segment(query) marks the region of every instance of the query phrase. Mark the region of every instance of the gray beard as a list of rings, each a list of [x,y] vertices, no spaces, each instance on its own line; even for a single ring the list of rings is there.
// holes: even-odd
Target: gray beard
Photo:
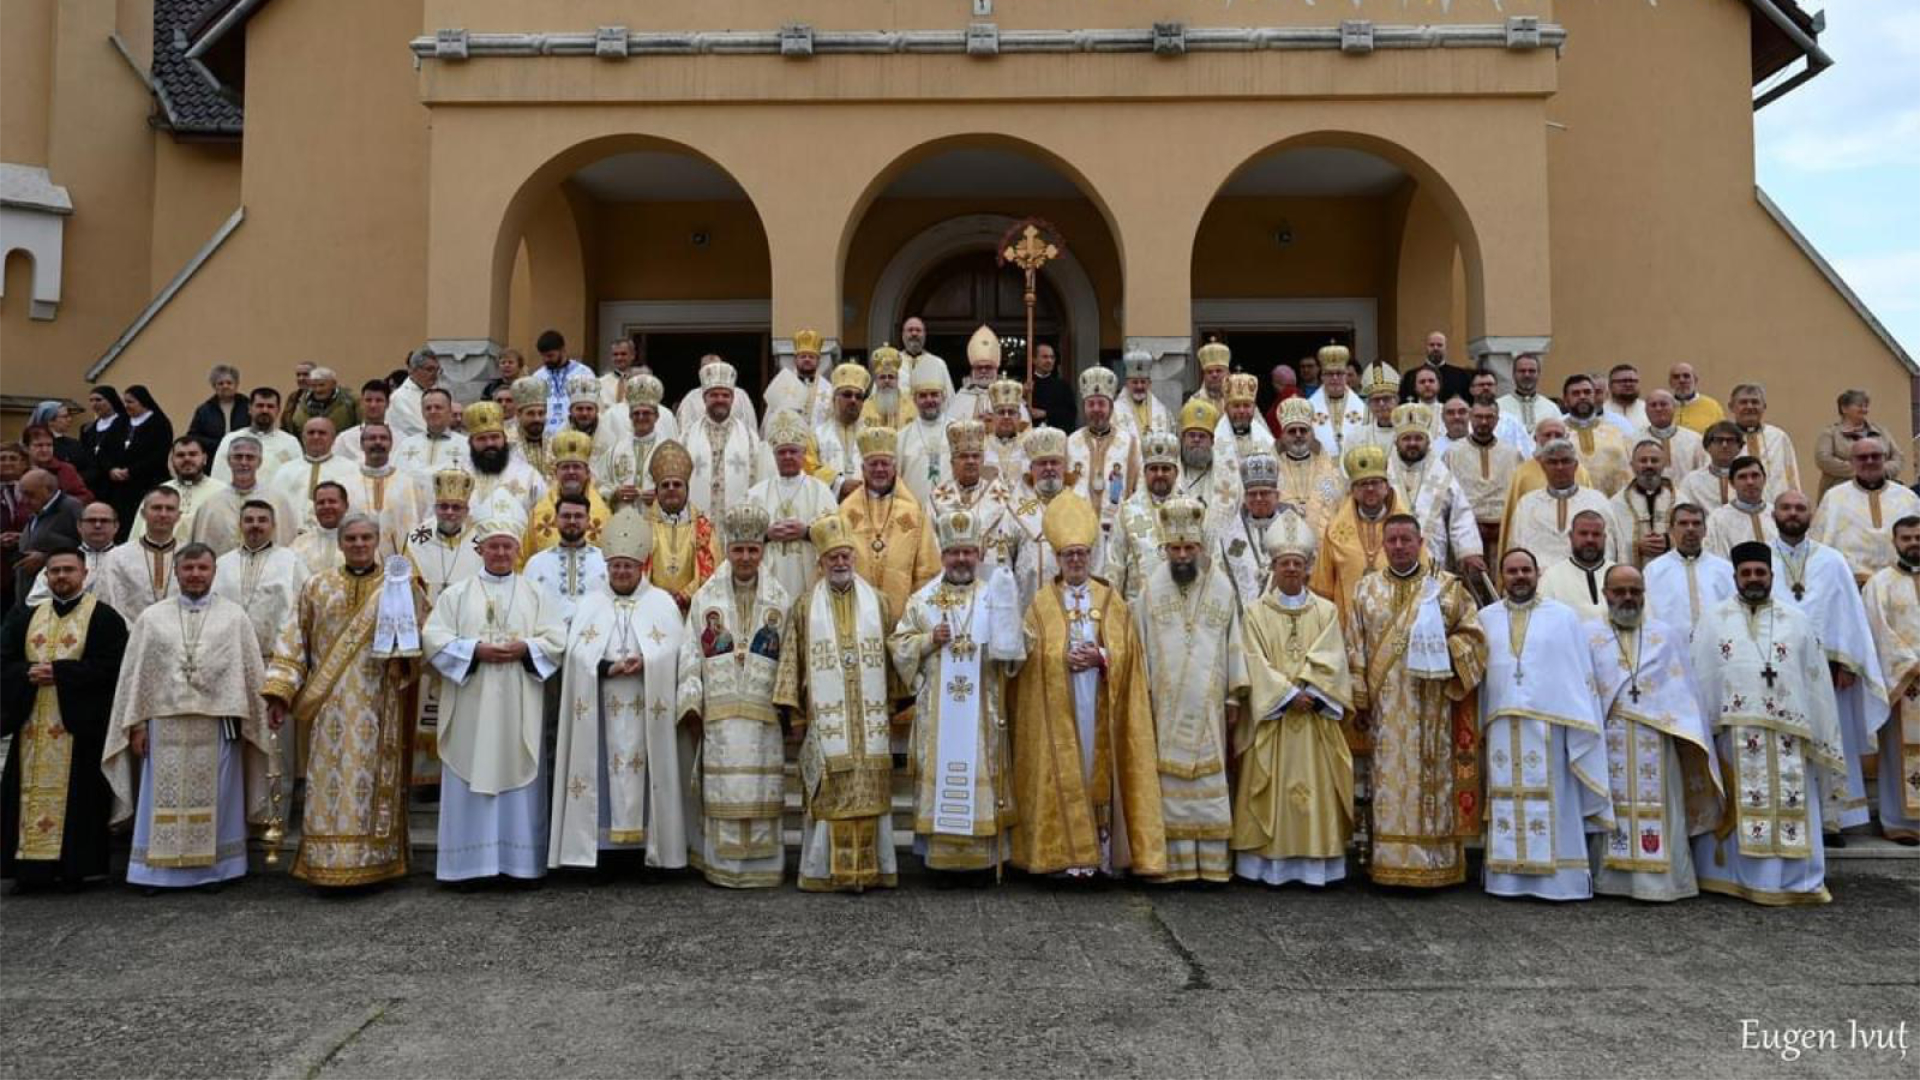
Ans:
[[[1642,622],[1644,614],[1643,609],[1628,609],[1612,608],[1609,613],[1613,624],[1622,629],[1637,629]]]
[[[437,521],[436,528],[439,534],[446,537],[457,536],[464,530],[465,523],[451,523],[444,521]]]
[[[1036,491],[1045,498],[1050,499],[1060,493],[1064,487],[1064,481],[1056,478],[1051,478],[1044,480],[1036,481],[1035,486]]]
[[[1194,472],[1204,472],[1210,469],[1213,463],[1213,456],[1211,448],[1202,449],[1198,448],[1183,447],[1181,451],[1181,462],[1184,467]]]

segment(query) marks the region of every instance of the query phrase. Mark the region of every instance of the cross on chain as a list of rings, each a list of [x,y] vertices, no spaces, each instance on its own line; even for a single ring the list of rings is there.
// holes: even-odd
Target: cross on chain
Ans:
[[[1774,687],[1778,673],[1769,660],[1762,670],[1761,674],[1767,685],[1770,689]]]

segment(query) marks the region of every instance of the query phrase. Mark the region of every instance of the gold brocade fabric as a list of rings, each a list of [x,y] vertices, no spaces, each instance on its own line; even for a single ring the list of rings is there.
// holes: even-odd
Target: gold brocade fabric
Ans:
[[[1167,866],[1154,729],[1145,675],[1130,613],[1118,592],[1094,580],[1090,585],[1097,639],[1109,655],[1095,712],[1095,746],[1090,780],[1084,773],[1067,660],[1070,641],[1061,587],[1057,582],[1041,590],[1025,616],[1030,655],[1013,682],[1013,796],[1022,813],[1013,831],[1012,862],[1034,874],[1101,865],[1100,829],[1111,829],[1115,867],[1121,866],[1120,845],[1124,839],[1133,872],[1143,875],[1163,875]]]
[[[855,571],[884,594],[890,611],[904,611],[912,594],[942,571],[931,523],[920,506],[899,483],[888,496],[870,497],[866,488],[856,490],[839,504],[854,539]]]
[[[539,552],[559,544],[559,538],[555,517],[559,492],[557,486],[548,491],[544,499],[534,507],[522,542],[518,567],[524,571],[527,560]],[[586,542],[597,546],[600,541],[600,532],[612,512],[594,485],[588,484],[585,494],[589,502],[589,521]]]
[[[1247,609],[1242,626],[1251,690],[1234,737],[1241,763],[1241,779],[1235,795],[1231,848],[1268,859],[1341,857],[1344,853],[1354,822],[1354,773],[1352,756],[1338,718],[1314,707],[1308,688],[1344,709],[1350,706],[1352,691],[1341,621],[1332,602],[1316,596],[1302,609],[1285,609],[1271,591]],[[1279,716],[1272,715],[1280,702],[1292,698]]]
[[[1881,737],[1893,741],[1892,752],[1898,767],[1902,811],[1909,818],[1920,818],[1920,574],[1909,573],[1897,565],[1878,571],[1865,585],[1863,597],[1879,660],[1890,691],[1891,713]],[[1884,823],[1889,835],[1915,837],[1913,830]],[[1878,780],[1880,784],[1895,782],[1883,769]]]
[[[63,725],[56,686],[48,683],[35,690],[31,714],[17,736],[12,752],[20,757],[19,820],[17,857],[24,860],[58,861],[63,848],[68,793],[72,772],[73,738]],[[29,665],[74,660],[82,656],[97,598],[86,594],[65,616],[58,615],[51,601],[36,608],[27,628],[25,658]]]
[[[290,704],[301,738],[307,783],[300,844],[291,873],[319,885],[358,885],[405,876],[409,846],[407,805],[408,743],[412,716],[416,662],[375,658],[370,650],[383,578],[378,571],[360,577],[340,568],[308,580],[293,616],[282,631],[269,666],[265,695]],[[411,591],[416,625],[424,624],[428,609],[424,588],[416,577]]]
[[[1485,671],[1488,646],[1471,596],[1453,575],[1440,573],[1439,603],[1453,665],[1452,677],[1444,681],[1415,678],[1405,660],[1406,643],[1428,575],[1423,572],[1405,580],[1380,572],[1361,581],[1349,615],[1348,660],[1355,679],[1354,705],[1372,743],[1372,878],[1387,885],[1434,886],[1463,882],[1466,868],[1461,836],[1476,833],[1481,810],[1478,782],[1475,692]]]

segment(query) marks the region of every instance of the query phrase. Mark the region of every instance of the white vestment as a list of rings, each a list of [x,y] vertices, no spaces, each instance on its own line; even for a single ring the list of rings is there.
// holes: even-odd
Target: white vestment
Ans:
[[[173,574],[173,557],[179,545],[176,540],[158,548],[143,540],[118,545],[101,557],[96,572],[95,594],[112,608],[131,626],[147,608],[165,598],[179,595],[178,583]]]
[[[837,512],[839,503],[825,483],[803,471],[792,478],[771,475],[754,486],[748,496],[751,503],[768,509],[772,525],[790,519],[809,526],[821,516]],[[771,574],[794,597],[807,596],[818,571],[818,557],[808,535],[795,540],[769,541],[764,547],[762,571]]]
[[[191,538],[199,511],[217,500],[226,487],[225,483],[204,476],[189,484],[174,477],[159,485],[178,494],[179,514],[173,535]],[[129,541],[138,541],[146,535],[145,516],[136,516],[129,537]]]
[[[529,579],[548,591],[556,603],[561,623],[570,626],[577,607],[583,598],[604,588],[607,582],[606,560],[600,549],[584,542],[578,546],[570,547],[559,544],[530,555],[522,572]]]
[[[359,475],[359,465],[335,454],[329,454],[317,460],[303,456],[283,465],[270,474],[262,470],[261,474],[270,487],[280,492],[299,512],[298,528],[304,529],[314,523],[312,497],[314,489],[321,483],[330,481],[341,484],[349,492],[349,509],[366,509],[351,501]]]
[[[1881,569],[1893,565],[1897,558],[1892,541],[1892,526],[1895,521],[1910,515],[1920,515],[1920,496],[1908,488],[1888,479],[1879,489],[1868,491],[1855,482],[1836,485],[1822,495],[1811,525],[1810,538],[1836,550],[1845,557],[1857,581],[1863,582]]]
[[[735,415],[723,424],[716,425],[703,416],[687,430],[686,448],[693,462],[693,472],[689,482],[689,501],[694,508],[716,520],[721,519],[730,507],[744,502],[754,484],[775,473],[771,453],[746,420]]]
[[[339,550],[337,528],[324,528],[317,523],[299,532],[290,547],[306,566],[310,577],[344,565],[344,554]]]
[[[1709,512],[1704,545],[1706,550],[1724,558],[1729,557],[1733,546],[1743,542],[1771,543],[1778,534],[1770,504],[1747,506],[1741,503],[1737,499]]]
[[[1507,533],[1503,540],[1503,551],[1510,551],[1518,547],[1531,551],[1542,568],[1571,556],[1570,532],[1574,518],[1581,512],[1594,511],[1601,515],[1606,527],[1607,539],[1606,560],[1619,561],[1625,548],[1608,496],[1593,488],[1577,486],[1563,497],[1544,487],[1528,492],[1520,498],[1513,511]]]
[[[1605,559],[1593,568],[1582,567],[1569,558],[1543,567],[1539,577],[1537,591],[1541,597],[1558,601],[1572,609],[1583,620],[1599,620],[1606,618],[1607,608],[1604,587],[1606,574],[1616,563]]]
[[[1338,402],[1330,401],[1323,386],[1314,392],[1308,401],[1314,412],[1315,436],[1322,450],[1342,461],[1345,450],[1356,445],[1355,436],[1362,434],[1361,429],[1371,424],[1367,402],[1350,388]]]
[[[449,537],[438,532],[436,519],[423,522],[408,535],[405,552],[423,584],[430,611],[448,586],[478,575],[484,567],[477,548],[475,528],[471,520],[455,536]],[[415,728],[411,750],[411,779],[415,785],[437,785],[441,774],[437,732],[443,678],[430,665],[422,665],[419,675]]]
[[[1709,464],[1701,434],[1677,424],[1663,432],[1648,426],[1641,427],[1630,442],[1634,444],[1644,440],[1651,440],[1660,443],[1665,451],[1668,463],[1664,475],[1677,489],[1687,475]]]
[[[897,434],[897,478],[905,484],[922,507],[928,506],[932,490],[952,477],[945,419],[930,422],[917,418]]]
[[[392,453],[392,461],[400,467],[420,477],[430,485],[434,473],[444,469],[457,469],[472,473],[468,441],[449,431],[435,437],[423,430],[398,441]]]
[[[1503,416],[1511,417],[1520,423],[1530,436],[1540,422],[1550,419],[1563,419],[1563,414],[1559,407],[1552,399],[1538,393],[1522,397],[1515,391],[1500,397],[1495,401]],[[1530,446],[1524,449],[1531,450]]]
[[[222,438],[208,466],[208,472],[214,479],[231,484],[232,476],[228,456],[233,440],[243,436],[253,438],[261,444],[261,460],[257,467],[257,475],[263,483],[270,480],[281,466],[303,459],[303,448],[299,438],[277,427],[262,432],[249,427],[230,431]]]
[[[205,543],[220,555],[241,547],[240,517],[245,501],[263,501],[274,508],[274,543],[283,546],[290,544],[298,533],[301,519],[300,510],[288,501],[284,493],[265,484],[257,483],[245,492],[227,485],[198,508],[188,534],[176,526],[176,535],[185,535],[193,542]]]
[[[1677,550],[1671,550],[1648,563],[1644,571],[1647,617],[1684,630],[1690,637],[1704,615],[1722,601],[1735,596],[1733,567],[1727,560],[1703,550],[1694,558],[1687,558]]]

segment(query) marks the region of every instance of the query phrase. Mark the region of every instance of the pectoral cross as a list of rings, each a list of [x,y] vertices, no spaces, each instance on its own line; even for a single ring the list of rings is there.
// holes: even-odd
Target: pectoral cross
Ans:
[[[1793,594],[1796,601],[1800,601],[1804,599],[1805,591],[1805,586],[1801,583],[1795,583],[1792,587]]]
[[[1516,665],[1514,672],[1514,680],[1516,684],[1520,684],[1524,683],[1524,674],[1523,669]]]
[[[1641,698],[1641,694],[1636,683],[1631,685],[1629,689],[1629,696],[1631,701],[1637,704]]]
[[[1778,673],[1769,661],[1762,669],[1761,674],[1767,685],[1770,689],[1774,687]]]

